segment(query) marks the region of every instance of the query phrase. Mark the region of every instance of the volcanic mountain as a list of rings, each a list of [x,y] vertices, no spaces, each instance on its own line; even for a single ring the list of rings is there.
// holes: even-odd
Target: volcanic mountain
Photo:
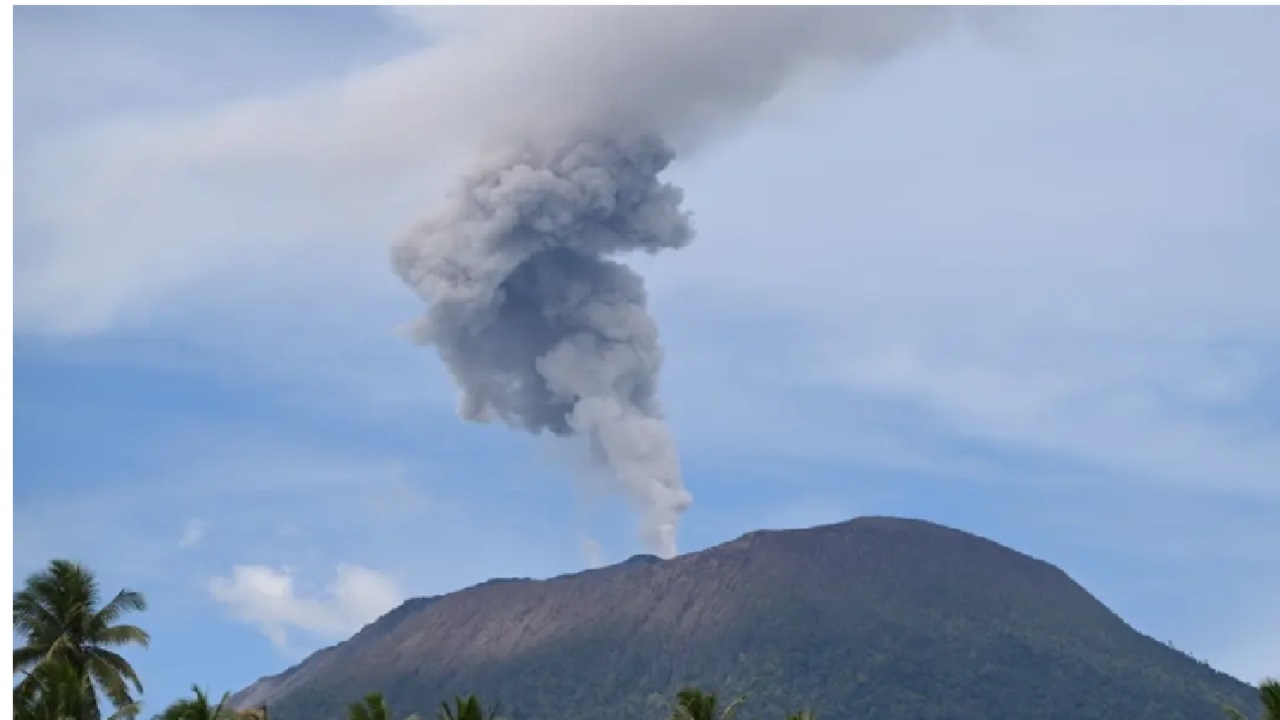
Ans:
[[[416,712],[428,717],[442,700],[473,692],[514,720],[661,720],[674,690],[687,685],[748,698],[743,717],[782,718],[787,711],[809,708],[825,720],[853,718],[966,720],[1219,719],[1222,702],[1253,710],[1252,688],[1134,630],[1058,568],[976,536],[919,520],[870,517],[810,529],[754,532],[720,546],[664,561],[642,555],[615,566],[543,580],[495,580],[441,597],[408,600],[343,643],[319,652],[280,675],[262,679],[232,698],[237,708],[268,706],[273,720],[336,720],[368,691],[382,691],[398,718]]]

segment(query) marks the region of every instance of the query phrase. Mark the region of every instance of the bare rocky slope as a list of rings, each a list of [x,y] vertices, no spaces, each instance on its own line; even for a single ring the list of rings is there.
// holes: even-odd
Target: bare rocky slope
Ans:
[[[755,532],[714,548],[664,561],[642,555],[616,566],[545,580],[495,580],[438,598],[412,599],[339,645],[326,649],[279,675],[263,679],[232,697],[237,708],[268,706],[273,720],[321,720],[343,718],[346,706],[372,690],[382,691],[399,718],[416,711],[428,717],[443,699],[475,692],[513,720],[659,720],[673,690],[688,684],[749,698],[744,717],[781,718],[785,711],[811,707],[825,720],[849,718],[981,720],[1216,719],[1221,701],[1252,709],[1252,688],[1133,630],[1058,568],[976,536],[922,521],[869,517],[811,529]]]

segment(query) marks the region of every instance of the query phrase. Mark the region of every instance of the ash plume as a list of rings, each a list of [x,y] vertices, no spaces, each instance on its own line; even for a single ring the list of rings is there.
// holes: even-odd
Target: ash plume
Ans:
[[[529,148],[467,179],[451,204],[437,217],[419,226],[395,251],[395,268],[431,307],[414,330],[418,340],[435,346],[462,389],[460,415],[481,422],[496,417],[524,430],[589,437],[594,455],[609,468],[621,488],[643,512],[643,539],[656,553],[674,555],[676,522],[692,500],[682,484],[675,447],[662,419],[655,395],[662,354],[640,276],[607,256],[629,250],[655,251],[684,246],[693,236],[679,190],[656,179],[674,156],[670,148],[654,136],[612,140],[583,139],[552,149]]]
[[[642,537],[651,551],[665,558],[675,555],[677,521],[693,501],[682,480],[677,453],[656,396],[663,354],[641,277],[616,259],[626,252],[677,249],[689,243],[694,233],[679,190],[658,177],[674,159],[673,138],[691,150],[781,91],[794,76],[817,61],[862,62],[884,58],[933,31],[948,12],[922,8],[561,8],[516,11],[487,38],[454,53],[477,69],[480,80],[508,90],[500,116],[485,125],[485,158],[466,174],[441,209],[415,226],[393,249],[394,269],[429,307],[415,327],[416,340],[434,347],[461,389],[460,415],[473,421],[501,420],[521,430],[587,438],[594,457],[641,513]],[[499,106],[471,99],[471,107]]]

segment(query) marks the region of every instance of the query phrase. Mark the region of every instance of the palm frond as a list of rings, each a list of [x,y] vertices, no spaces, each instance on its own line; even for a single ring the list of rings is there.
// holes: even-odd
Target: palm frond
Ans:
[[[26,640],[30,642],[45,629],[58,626],[60,621],[53,609],[42,599],[28,590],[24,590],[14,594],[13,605],[13,621],[15,629],[24,634]]]
[[[114,598],[100,609],[95,615],[95,620],[105,627],[113,625],[124,615],[131,612],[141,612],[147,610],[147,604],[144,596],[140,593],[126,588],[119,591]]]
[[[96,647],[88,649],[86,654],[91,658],[95,658],[103,662],[108,666],[123,680],[128,681],[140,695],[143,691],[142,682],[131,664],[121,656],[114,652],[104,648]]]
[[[134,720],[142,711],[142,702],[135,702],[119,708],[108,717],[107,720]]]
[[[172,702],[155,720],[187,720],[192,717],[194,704],[191,699],[183,698]]]
[[[180,699],[170,704],[156,720],[217,720],[228,717],[228,710],[226,706],[231,695],[225,692],[216,706],[211,705],[208,694],[197,685],[193,684],[191,689],[193,697]]]
[[[150,639],[149,633],[134,625],[116,625],[103,628],[95,632],[92,638],[95,644],[111,646],[137,645],[144,648],[149,647]]]
[[[111,702],[116,709],[136,702],[129,691],[125,678],[108,662],[99,656],[93,655],[88,660],[86,668],[95,685]]]
[[[388,720],[389,712],[382,694],[377,692],[367,694],[362,702],[354,703],[349,706],[348,716],[350,720]]]
[[[15,671],[21,671],[31,668],[45,658],[45,651],[39,647],[27,646],[15,648],[13,652],[13,666]]]

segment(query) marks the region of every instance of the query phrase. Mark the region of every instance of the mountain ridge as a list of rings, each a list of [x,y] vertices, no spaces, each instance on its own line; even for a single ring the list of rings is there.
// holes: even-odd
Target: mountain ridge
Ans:
[[[477,692],[528,718],[550,717],[557,697],[617,697],[610,710],[620,717],[649,717],[676,686],[692,683],[726,691],[751,690],[769,711],[808,704],[849,716],[990,718],[1000,684],[1017,682],[1051,698],[1037,717],[1110,717],[1107,707],[1140,717],[1203,717],[1215,700],[1248,703],[1247,686],[1138,633],[1060,568],[990,540],[923,520],[870,516],[805,529],[753,531],[716,546],[667,560],[637,556],[617,564],[552,577],[490,580],[441,596],[408,600],[351,637],[274,676],[263,677],[231,698],[236,707],[271,705],[273,717],[339,717],[341,709],[367,691],[382,690],[393,707],[422,712],[454,692]],[[909,684],[914,678],[974,696],[941,712],[934,699]],[[1073,702],[1071,688],[1086,682],[1115,689],[1062,714],[1055,704]],[[1181,716],[1161,703],[1161,693],[1197,705],[1200,711]],[[1027,671],[1040,668],[1049,680]]]

